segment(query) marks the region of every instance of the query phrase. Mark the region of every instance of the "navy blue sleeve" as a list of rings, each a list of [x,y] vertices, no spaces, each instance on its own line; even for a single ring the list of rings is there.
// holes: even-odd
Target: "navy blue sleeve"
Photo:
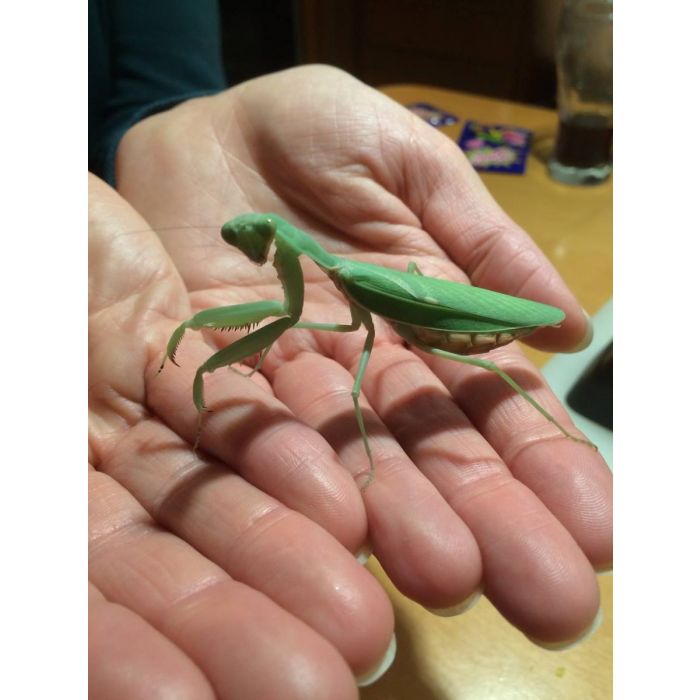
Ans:
[[[145,117],[173,106],[189,98],[215,93],[227,88],[222,59],[218,6],[217,0],[89,0],[89,153],[88,168],[113,186],[116,149],[121,138],[128,128]]]

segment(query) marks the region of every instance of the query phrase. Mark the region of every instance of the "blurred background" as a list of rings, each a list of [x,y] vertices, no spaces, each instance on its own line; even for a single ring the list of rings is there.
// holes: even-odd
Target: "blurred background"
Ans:
[[[339,66],[372,86],[400,83],[421,83],[551,108],[556,107],[556,78],[554,55],[556,27],[563,0],[373,0],[268,0],[263,3],[243,3],[236,0],[220,0],[225,68],[230,84],[302,63],[318,62]]]

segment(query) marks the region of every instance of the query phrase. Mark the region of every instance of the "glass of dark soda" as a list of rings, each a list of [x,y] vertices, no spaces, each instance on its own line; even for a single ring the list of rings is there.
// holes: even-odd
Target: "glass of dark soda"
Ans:
[[[612,2],[608,0],[565,0],[559,24],[556,57],[557,71],[559,126],[556,142],[548,164],[549,173],[556,180],[567,184],[582,185],[596,184],[604,181],[609,177],[612,167],[613,102],[612,57]]]

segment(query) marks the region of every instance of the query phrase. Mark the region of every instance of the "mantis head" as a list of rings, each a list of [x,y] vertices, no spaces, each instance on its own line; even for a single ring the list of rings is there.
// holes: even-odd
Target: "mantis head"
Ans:
[[[241,250],[251,261],[261,265],[267,260],[268,253],[276,232],[276,224],[272,219],[258,214],[243,214],[225,223],[220,232],[225,242]]]

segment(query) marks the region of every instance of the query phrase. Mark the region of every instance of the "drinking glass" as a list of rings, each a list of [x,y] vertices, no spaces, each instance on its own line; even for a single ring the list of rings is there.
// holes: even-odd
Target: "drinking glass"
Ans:
[[[559,128],[554,149],[548,164],[549,174],[558,181],[578,185],[596,184],[604,181],[609,177],[612,167],[613,96],[612,83],[612,2],[604,0],[565,0],[558,29],[556,60],[557,69]]]

